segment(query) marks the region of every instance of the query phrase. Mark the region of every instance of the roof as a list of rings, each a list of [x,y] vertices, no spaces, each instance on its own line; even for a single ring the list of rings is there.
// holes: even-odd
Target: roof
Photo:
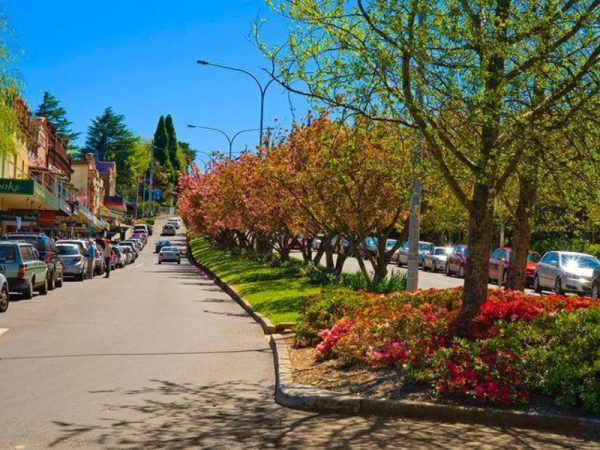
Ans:
[[[104,174],[108,172],[111,168],[114,171],[116,171],[116,163],[113,161],[97,161],[96,163],[96,167],[99,173]]]

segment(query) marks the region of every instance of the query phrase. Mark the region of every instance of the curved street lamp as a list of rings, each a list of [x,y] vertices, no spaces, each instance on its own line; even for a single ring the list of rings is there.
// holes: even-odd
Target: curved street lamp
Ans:
[[[248,132],[254,131],[258,131],[260,130],[255,128],[253,129],[244,129],[237,132],[232,136],[230,137],[226,132],[222,130],[217,128],[198,125],[188,124],[187,127],[189,128],[193,128],[209,130],[217,132],[223,135],[227,139],[229,146],[229,150],[228,154],[230,160],[232,156],[232,151],[233,143],[237,137],[241,134]]]
[[[251,77],[254,81],[258,87],[260,92],[260,111],[259,146],[261,146],[263,142],[264,116],[264,105],[265,95],[268,88],[274,80],[274,79],[269,80],[266,84],[263,85],[254,74],[244,69],[231,66],[224,65],[212,63],[204,60],[197,60],[197,64],[207,66],[211,66],[224,69],[243,73]]]

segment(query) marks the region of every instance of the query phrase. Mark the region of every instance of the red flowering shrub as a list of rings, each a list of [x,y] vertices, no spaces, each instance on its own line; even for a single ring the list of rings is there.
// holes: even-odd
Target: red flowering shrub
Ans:
[[[339,302],[334,302],[337,307],[328,309],[327,319],[335,325],[320,332],[321,343],[317,347],[318,358],[337,358],[347,363],[366,365],[373,368],[394,367],[402,369],[409,379],[428,383],[437,395],[476,399],[482,404],[508,405],[528,399],[523,366],[518,356],[523,352],[522,341],[505,332],[511,324],[531,322],[540,317],[552,316],[561,311],[568,312],[599,305],[590,299],[552,295],[548,296],[527,295],[520,292],[490,290],[488,299],[474,319],[465,339],[458,339],[452,336],[449,330],[460,309],[461,289],[451,289],[393,293],[389,295],[377,295],[361,293],[350,302],[352,308],[340,307]]]

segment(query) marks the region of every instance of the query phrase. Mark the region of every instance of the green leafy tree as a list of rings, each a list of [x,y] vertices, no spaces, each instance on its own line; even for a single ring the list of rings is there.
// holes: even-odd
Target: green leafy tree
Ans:
[[[132,168],[133,162],[135,158],[136,146],[140,141],[125,124],[125,116],[114,113],[111,107],[107,107],[102,114],[93,119],[91,124],[88,129],[85,149],[86,153],[93,153],[97,160],[115,161],[117,168],[117,189],[129,191],[131,186],[135,181],[135,174]]]
[[[190,165],[195,161],[197,152],[196,149],[191,148],[190,144],[188,142],[184,142],[180,141],[178,145],[181,150],[184,161],[184,165],[183,167],[186,171]]]
[[[58,134],[66,143],[70,145],[72,141],[76,140],[81,133],[72,131],[72,122],[67,117],[67,113],[65,109],[55,97],[50,92],[46,91],[43,95],[42,103],[38,107],[34,114],[38,117],[45,117],[49,123],[54,126]]]
[[[174,172],[173,179],[175,182],[178,172],[186,169],[186,163],[184,155],[182,150],[178,144],[176,133],[173,121],[170,114],[165,117],[165,126],[168,136],[168,140],[169,158],[172,164]]]
[[[290,91],[375,119],[395,122],[418,129],[423,136],[427,157],[435,161],[445,182],[469,213],[468,236],[469,253],[459,331],[464,328],[486,299],[488,278],[487,263],[492,243],[494,203],[509,179],[526,159],[527,148],[517,145],[520,140],[545,128],[560,129],[573,112],[598,97],[600,44],[597,37],[597,25],[600,21],[600,6],[596,0],[575,0],[567,2],[493,0],[472,2],[449,0],[399,2],[395,0],[359,0],[355,3],[336,0],[285,0],[272,6],[297,23],[283,47],[261,47],[274,63],[273,76]],[[466,172],[469,176],[466,185],[460,182]]]
[[[170,159],[169,148],[169,135],[166,126],[164,116],[160,116],[154,136],[153,142],[155,147],[154,150],[154,157],[157,163],[160,165],[161,169],[171,174],[173,170],[173,166]]]

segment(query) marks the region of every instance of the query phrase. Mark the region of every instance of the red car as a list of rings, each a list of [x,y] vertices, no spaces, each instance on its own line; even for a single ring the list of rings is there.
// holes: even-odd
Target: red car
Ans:
[[[467,261],[468,257],[468,249],[467,245],[460,244],[454,246],[451,253],[447,256],[446,271],[446,275],[450,276],[456,273],[459,277],[464,278],[466,270]]]
[[[507,275],[512,265],[513,257],[513,253],[510,247],[506,247],[503,249],[497,249],[493,251],[489,263],[489,272],[488,276],[491,282],[492,281],[498,282],[500,264],[503,264],[503,285],[505,285],[507,280]],[[528,253],[526,272],[526,285],[532,287],[537,263],[540,259],[539,253],[530,250]]]

